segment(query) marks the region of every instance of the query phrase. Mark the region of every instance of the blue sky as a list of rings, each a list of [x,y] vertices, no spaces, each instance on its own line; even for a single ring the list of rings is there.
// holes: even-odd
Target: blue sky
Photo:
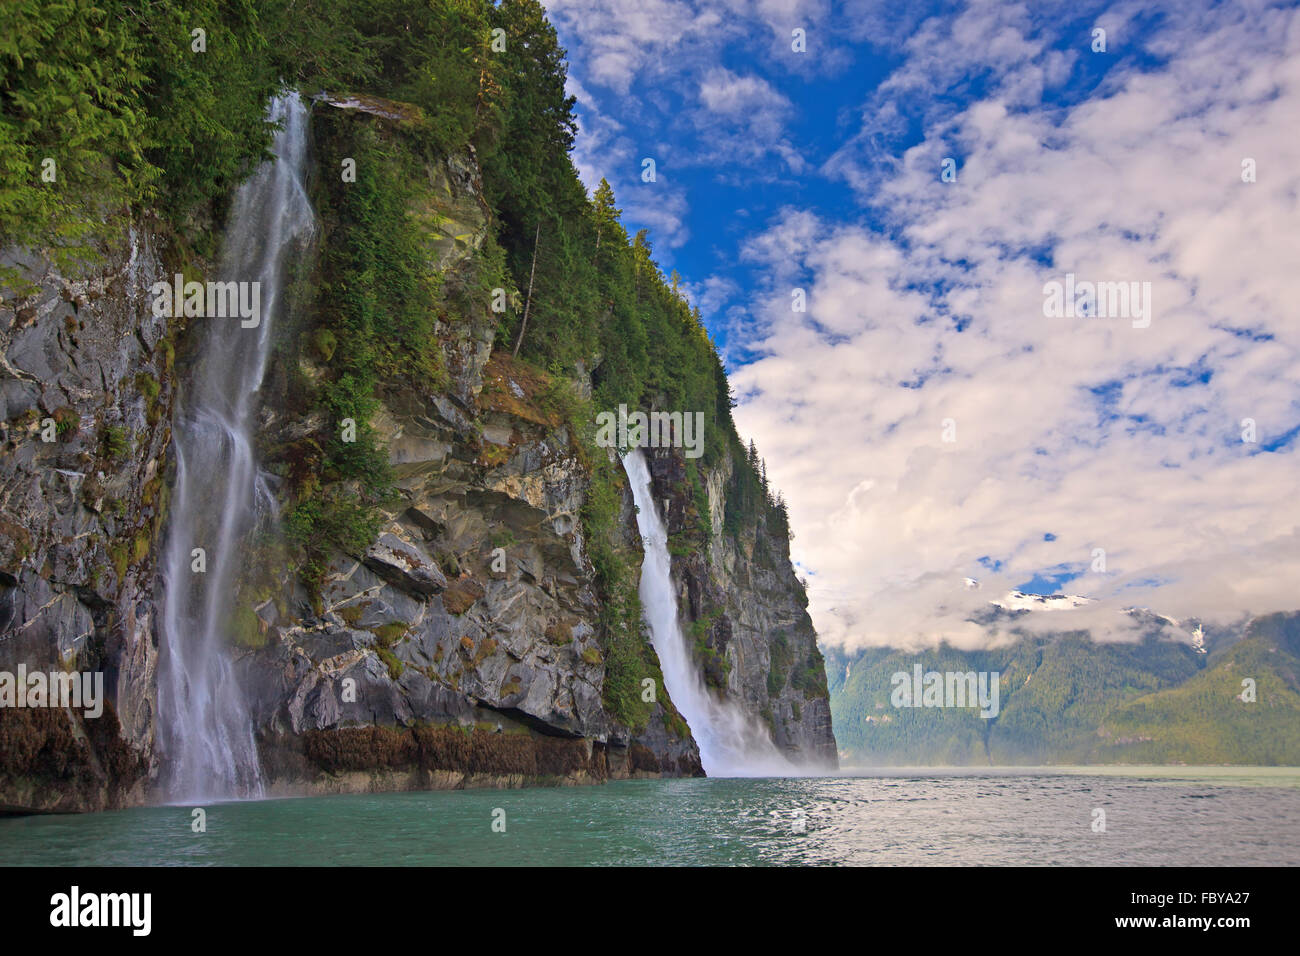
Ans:
[[[1069,623],[1124,637],[1122,606],[1149,605],[1169,615],[1224,619],[1297,605],[1300,547],[1296,438],[1300,433],[1300,285],[1294,268],[1300,189],[1300,21],[1293,3],[907,3],[740,0],[553,0],[547,5],[568,52],[581,129],[574,158],[588,186],[609,178],[629,229],[648,228],[661,267],[678,270],[723,353],[739,397],[738,426],[757,441],[791,506],[795,558],[810,581],[811,609],[823,639],[840,644],[986,641],[965,620],[974,608],[1016,586],[1046,594],[1062,588],[1093,599]],[[1045,283],[1078,280],[1149,287],[1149,324],[1123,316],[1045,317]],[[657,182],[640,181],[643,158],[656,160]],[[791,312],[793,289],[806,292],[807,312]],[[792,30],[805,30],[806,53],[792,51]],[[956,181],[939,176],[945,158],[955,159]],[[1043,612],[1044,627],[1061,626],[1060,612]]]

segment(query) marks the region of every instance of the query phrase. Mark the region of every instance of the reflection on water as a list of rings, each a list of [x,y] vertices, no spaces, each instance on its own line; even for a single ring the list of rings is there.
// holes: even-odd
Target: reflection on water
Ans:
[[[162,807],[71,817],[34,817],[0,820],[0,864],[359,865],[721,865],[804,864],[893,865],[1294,865],[1300,862],[1300,770],[1293,768],[1060,768],[1049,770],[881,770],[834,778],[625,781],[597,787],[363,795],[207,805],[207,833],[194,834],[188,807]],[[1095,808],[1105,810],[1106,832],[1092,831]],[[496,810],[504,811],[505,833],[491,827]]]

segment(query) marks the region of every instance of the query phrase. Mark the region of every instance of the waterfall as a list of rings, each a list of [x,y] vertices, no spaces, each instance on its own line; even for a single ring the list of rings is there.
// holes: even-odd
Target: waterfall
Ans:
[[[253,447],[253,419],[271,345],[271,324],[283,302],[285,259],[316,227],[302,179],[307,147],[307,111],[295,93],[273,98],[268,117],[283,124],[273,141],[274,160],[266,162],[236,192],[220,262],[222,281],[260,285],[260,322],[248,328],[239,318],[204,317],[191,320],[204,326],[193,382],[181,399],[173,444],[176,466],[167,544],[163,558],[162,641],[159,713],[170,798],[180,801],[261,796],[260,771],[250,718],[227,651],[237,576],[248,534],[262,521],[274,517],[274,500],[258,474]],[[197,574],[192,567],[194,548],[205,550],[206,572]]]
[[[660,661],[667,692],[695,735],[705,772],[712,776],[788,775],[795,772],[788,760],[777,750],[766,727],[731,700],[721,698],[708,691],[693,660],[679,620],[676,590],[672,580],[666,528],[658,513],[648,466],[641,449],[635,448],[622,457],[637,509],[637,523],[645,548],[639,590],[644,616]]]

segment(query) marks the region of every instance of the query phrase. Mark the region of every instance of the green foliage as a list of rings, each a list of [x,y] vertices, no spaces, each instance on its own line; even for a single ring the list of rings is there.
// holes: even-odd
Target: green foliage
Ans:
[[[372,629],[380,646],[388,648],[404,638],[409,628],[407,624],[400,622],[391,622]]]
[[[142,0],[138,3],[123,3],[121,15],[132,24],[142,50],[146,52],[145,67],[149,77],[145,102],[148,118],[144,126],[145,156],[160,175],[162,205],[176,222],[183,225],[216,201],[220,203],[265,153],[271,135],[264,118],[265,102],[277,86],[276,64],[261,29],[261,16],[253,0]],[[205,52],[196,51],[195,29],[205,30]]]
[[[350,87],[419,105],[427,121],[421,128],[425,144],[435,153],[447,154],[463,148],[482,127],[491,125],[496,115],[490,33],[490,5],[484,0],[440,0],[431,3],[412,0],[364,0],[339,14],[361,36],[361,44],[373,61],[352,70]]]
[[[321,135],[331,149],[357,159],[357,182],[327,181],[319,201],[328,237],[323,253],[312,327],[301,336],[297,345],[328,365],[324,376],[310,391],[309,403],[325,412],[330,422],[311,445],[281,451],[287,468],[300,478],[294,490],[297,500],[285,521],[289,538],[300,550],[299,568],[310,585],[318,584],[331,550],[357,554],[368,546],[381,525],[380,507],[392,494],[392,475],[385,450],[371,423],[380,406],[380,388],[412,388],[429,395],[446,383],[436,331],[435,289],[430,277],[422,236],[411,215],[419,184],[413,171],[419,147],[408,140],[384,138],[373,123],[332,121],[328,115],[321,120]],[[356,433],[352,442],[344,439],[344,424],[350,421]]]
[[[331,360],[337,347],[337,337],[327,328],[318,328],[311,338],[312,349],[319,359],[327,363]]]
[[[114,568],[116,579],[120,583],[124,580],[130,556],[127,544],[120,542],[116,542],[108,547],[109,556]]]
[[[100,449],[105,458],[112,460],[123,458],[129,453],[131,446],[130,438],[125,428],[120,426],[105,426],[102,430],[100,436]]]
[[[418,181],[412,176],[409,152],[382,139],[373,123],[340,123],[333,147],[357,160],[356,183],[331,180],[328,185],[329,237],[322,266],[325,279],[318,302],[323,311],[319,322],[339,343],[331,357],[338,376],[355,378],[352,388],[363,391],[383,378],[403,376],[432,391],[444,380],[434,330],[433,289],[421,236],[409,212],[417,196]]]
[[[825,698],[828,693],[824,660],[819,649],[814,644],[808,657],[797,666],[791,674],[790,681],[792,688],[798,691],[807,698]]]
[[[80,427],[80,414],[70,406],[61,406],[53,414],[56,435],[61,437],[75,435]]]
[[[149,403],[157,400],[159,396],[161,387],[159,381],[147,372],[141,372],[136,375],[135,380],[136,387]]]
[[[337,550],[352,554],[362,554],[379,533],[381,523],[379,515],[373,507],[345,489],[340,489],[297,502],[284,518],[284,529],[287,539],[300,549],[299,571],[308,587],[317,589],[326,571],[326,564],[331,552]]]
[[[156,425],[161,416],[162,408],[160,401],[161,386],[158,380],[147,372],[140,372],[134,377],[135,384],[141,395],[145,398],[146,406],[146,419],[151,426]]]
[[[1026,636],[1009,646],[987,651],[962,652],[946,646],[917,656],[882,648],[864,650],[849,658],[835,651],[830,667],[832,712],[839,744],[863,763],[988,764],[1098,763],[1293,764],[1300,760],[1300,663],[1287,635],[1300,631],[1300,614],[1280,626],[1267,619],[1208,661],[1185,644],[1149,637],[1138,643],[1094,643],[1084,634],[1072,633],[1043,638]],[[892,673],[910,672],[917,661],[928,671],[997,671],[1002,675],[997,719],[981,719],[977,710],[949,708],[894,708],[890,701]],[[1257,680],[1259,700],[1251,705],[1238,699],[1245,675]]]
[[[770,664],[767,676],[767,689],[769,697],[778,697],[789,679],[793,660],[793,653],[788,637],[784,631],[777,631],[769,644]]]
[[[597,585],[603,597],[601,608],[601,635],[606,667],[603,696],[606,707],[615,718],[630,728],[644,729],[654,708],[641,700],[641,682],[645,677],[659,677],[659,667],[653,649],[641,634],[641,608],[634,584],[633,568],[627,556],[618,546],[618,516],[621,503],[621,475],[602,453],[594,457],[588,493],[582,509],[582,518]]]
[[[203,245],[215,235],[208,225],[210,211],[219,213],[234,187],[264,156],[272,131],[265,119],[266,101],[282,80],[308,89],[374,74],[375,53],[355,25],[366,12],[345,0],[7,0],[0,8],[0,243],[42,246],[61,264],[96,256],[96,241],[116,228],[116,214],[146,203],[162,211],[183,243]],[[45,159],[53,160],[54,182],[44,181]],[[201,52],[192,30],[205,30]],[[19,277],[9,272],[0,281],[15,285]]]
[[[730,671],[731,664],[725,653],[725,645],[721,648],[715,647],[710,640],[710,632],[713,625],[722,614],[722,607],[717,607],[710,614],[690,623],[689,634],[693,647],[695,659],[700,668],[706,685],[720,691],[725,691]]]
[[[733,535],[757,528],[785,537],[784,505],[773,497],[736,435],[726,372],[698,312],[658,267],[646,232],[629,237],[607,182],[589,199],[570,158],[576,127],[562,48],[539,0],[8,0],[0,18],[0,242],[43,246],[58,254],[88,256],[116,210],[161,208],[183,258],[208,256],[233,187],[263,160],[273,131],[265,119],[267,99],[280,87],[377,96],[407,104],[397,124],[318,107],[312,129],[320,153],[356,158],[356,182],[322,175],[312,187],[324,225],[309,324],[277,354],[297,413],[323,411],[323,428],[263,454],[266,463],[289,480],[283,531],[308,588],[318,588],[333,552],[361,553],[377,534],[393,478],[375,419],[384,392],[436,392],[445,386],[439,325],[472,314],[494,318],[497,344],[550,375],[537,403],[546,416],[567,423],[591,478],[581,522],[602,598],[601,647],[609,712],[629,727],[643,729],[659,706],[670,732],[685,728],[663,691],[658,659],[642,633],[634,570],[619,521],[623,472],[593,441],[595,411],[628,407],[705,414],[704,457],[688,463],[688,527],[674,545],[690,551],[712,535],[704,472],[729,455],[734,463],[726,520]],[[471,147],[482,171],[483,191],[495,216],[483,247],[446,285],[431,273],[427,237],[414,212],[427,192],[426,166]],[[131,447],[125,429],[109,426],[99,436],[103,456],[120,459]],[[136,381],[153,419],[160,413],[158,382],[146,374]],[[571,385],[579,365],[593,375],[593,398],[584,401]],[[484,311],[492,289],[506,289],[511,306],[503,316]],[[56,159],[58,181],[40,182],[40,160]],[[641,700],[646,677],[659,686],[659,705]],[[204,53],[193,50],[195,28],[206,30]],[[505,31],[505,50],[492,50],[494,28]],[[356,441],[343,441],[344,420],[355,423]],[[131,555],[113,553],[120,578]]]
[[[147,55],[133,24],[122,16],[121,4],[83,0],[53,3],[42,0],[9,0],[0,7],[0,242],[41,243],[63,260],[88,253],[96,223],[120,204],[147,197],[159,173],[146,162],[142,148],[148,123],[143,93]],[[52,168],[55,181],[43,181],[42,173]]]

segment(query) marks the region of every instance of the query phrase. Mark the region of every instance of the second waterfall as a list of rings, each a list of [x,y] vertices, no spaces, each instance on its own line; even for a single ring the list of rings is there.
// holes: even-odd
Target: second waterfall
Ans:
[[[303,181],[307,150],[307,110],[295,93],[273,99],[268,118],[282,124],[273,141],[274,160],[266,162],[238,189],[231,211],[220,264],[221,280],[258,290],[260,319],[255,325],[232,318],[199,317],[199,346],[191,383],[182,398],[173,445],[177,470],[162,571],[165,590],[159,709],[169,796],[177,801],[261,796],[259,763],[247,706],[233,677],[227,641],[242,547],[257,524],[274,516],[274,503],[257,470],[251,430],[271,345],[271,325],[282,309],[286,264],[316,227]]]
[[[645,548],[639,591],[643,611],[661,667],[668,694],[690,727],[697,742],[705,772],[711,776],[789,775],[795,770],[776,748],[765,728],[735,702],[710,694],[691,655],[680,625],[676,591],[672,578],[666,528],[658,512],[649,469],[642,450],[634,448],[622,458],[637,508],[637,523]]]

